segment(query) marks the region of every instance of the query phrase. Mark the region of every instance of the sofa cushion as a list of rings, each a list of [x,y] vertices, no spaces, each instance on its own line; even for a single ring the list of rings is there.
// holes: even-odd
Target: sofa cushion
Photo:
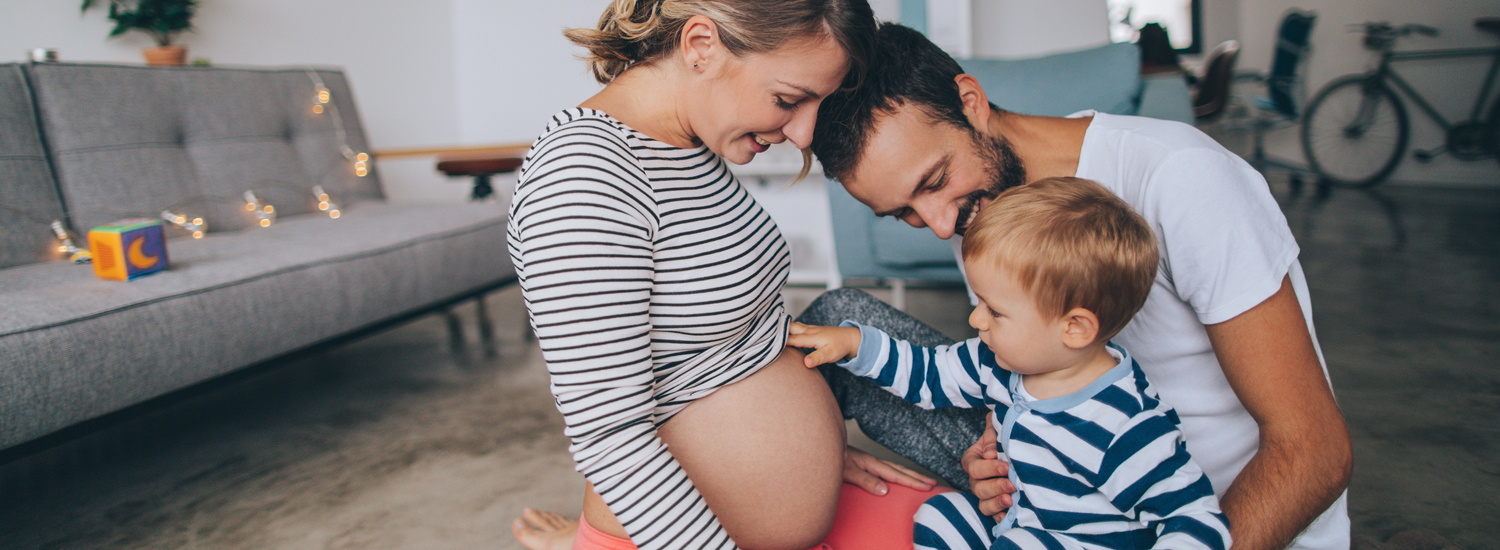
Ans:
[[[157,216],[164,209],[207,220],[210,231],[236,230],[256,225],[255,217],[244,209],[243,194],[248,189],[283,214],[307,213],[316,209],[311,187],[319,184],[340,203],[382,196],[375,172],[359,178],[344,151],[369,151],[347,83],[340,71],[297,69],[271,70],[201,68],[165,68],[78,64],[38,64],[29,67],[37,97],[37,107],[55,163],[58,185],[78,230],[86,230],[124,217]],[[319,79],[331,92],[334,107],[320,114],[313,111]]]
[[[48,225],[51,220],[65,220],[57,189],[54,183],[42,144],[32,105],[32,100],[21,66],[14,64],[0,64],[0,227],[0,269],[34,262],[59,259],[58,243]]]
[[[314,214],[283,219],[268,228],[168,240],[171,269],[129,282],[98,280],[89,267],[57,262],[21,266],[1,271],[0,312],[0,387],[0,449],[209,378],[473,291],[515,279],[505,246],[505,205],[496,203],[453,205],[393,205],[372,201],[353,205],[337,220]]]
[[[990,101],[1004,109],[1023,114],[1050,116],[1064,116],[1081,110],[1092,109],[1111,114],[1136,114],[1142,88],[1139,48],[1133,43],[1117,43],[1089,49],[1028,59],[1008,60],[974,58],[958,60],[963,69],[976,78],[985,91]]]

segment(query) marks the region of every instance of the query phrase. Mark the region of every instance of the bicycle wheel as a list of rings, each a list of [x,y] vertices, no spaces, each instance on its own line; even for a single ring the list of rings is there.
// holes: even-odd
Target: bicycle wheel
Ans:
[[[1500,98],[1497,98],[1492,105],[1488,119],[1488,143],[1490,153],[1494,155],[1497,160],[1500,160]]]
[[[1310,166],[1329,184],[1340,187],[1367,188],[1378,184],[1392,173],[1403,158],[1409,140],[1409,122],[1403,105],[1398,96],[1373,74],[1343,76],[1328,84],[1309,103],[1302,124],[1303,148]]]

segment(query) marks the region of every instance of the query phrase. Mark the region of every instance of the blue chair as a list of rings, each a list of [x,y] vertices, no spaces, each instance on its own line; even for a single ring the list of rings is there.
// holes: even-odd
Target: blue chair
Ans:
[[[1310,38],[1317,16],[1316,12],[1292,8],[1286,11],[1277,32],[1277,38],[1271,66],[1267,73],[1243,72],[1236,75],[1235,80],[1255,82],[1264,87],[1265,94],[1249,98],[1237,98],[1243,115],[1225,123],[1226,129],[1251,132],[1255,148],[1247,161],[1263,174],[1272,169],[1289,172],[1294,188],[1299,188],[1303,177],[1316,177],[1316,173],[1304,164],[1267,155],[1264,144],[1266,134],[1275,130],[1299,125],[1305,100],[1305,74],[1311,49]]]

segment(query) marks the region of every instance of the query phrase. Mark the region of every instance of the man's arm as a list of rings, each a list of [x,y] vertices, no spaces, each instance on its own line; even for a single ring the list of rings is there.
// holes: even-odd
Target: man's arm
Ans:
[[[1348,429],[1323,373],[1302,312],[1288,276],[1283,278],[1281,288],[1264,302],[1227,321],[1205,327],[1216,356],[1235,394],[1259,426],[1259,449],[1230,486],[1219,503],[1230,521],[1234,550],[1264,550],[1284,548],[1339,497],[1348,484],[1352,471],[1352,449]]]

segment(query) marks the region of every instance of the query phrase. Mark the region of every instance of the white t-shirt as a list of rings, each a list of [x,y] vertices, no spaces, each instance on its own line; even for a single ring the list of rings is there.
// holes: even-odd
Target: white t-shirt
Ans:
[[[1177,122],[1083,111],[1069,117],[1093,117],[1085,136],[1076,176],[1098,182],[1131,205],[1148,221],[1157,237],[1162,263],[1145,306],[1114,340],[1133,352],[1163,399],[1177,410],[1189,451],[1206,472],[1220,497],[1258,448],[1258,426],[1235,395],[1216,359],[1204,325],[1225,322],[1261,303],[1279,290],[1283,276],[1289,275],[1310,331],[1313,327],[1308,288],[1297,257],[1300,250],[1262,175],[1239,157],[1191,126]],[[1295,541],[1293,548],[1318,549],[1349,548],[1351,535],[1344,494]]]

